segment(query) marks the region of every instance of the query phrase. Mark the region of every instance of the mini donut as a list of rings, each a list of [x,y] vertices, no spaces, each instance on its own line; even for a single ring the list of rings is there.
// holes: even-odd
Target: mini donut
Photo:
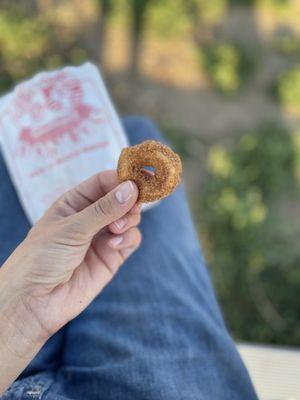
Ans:
[[[164,198],[174,191],[180,180],[180,175],[182,171],[182,165],[179,155],[175,153],[167,146],[157,141],[151,140],[147,140],[140,144],[130,147],[124,148],[121,153],[119,158],[117,170],[118,177],[120,182],[127,180],[131,180],[135,182],[139,190],[139,196],[138,201],[145,203],[155,201]],[[145,167],[151,167],[155,169],[155,172],[148,171]]]

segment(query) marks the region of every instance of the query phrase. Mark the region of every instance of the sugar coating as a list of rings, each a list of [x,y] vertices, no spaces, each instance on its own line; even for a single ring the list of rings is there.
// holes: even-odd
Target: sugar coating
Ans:
[[[130,147],[124,148],[121,153],[119,158],[117,170],[119,181],[131,180],[135,182],[139,190],[139,196],[138,201],[146,203],[155,201],[163,198],[172,193],[180,181],[180,175],[182,171],[182,164],[179,155],[174,152],[167,146],[157,141],[151,140],[147,140],[140,144]],[[155,168],[155,174],[153,175],[143,173],[142,170],[146,165]]]

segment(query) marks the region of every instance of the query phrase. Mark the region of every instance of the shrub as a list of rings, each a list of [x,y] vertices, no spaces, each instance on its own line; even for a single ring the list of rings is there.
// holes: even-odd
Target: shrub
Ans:
[[[283,55],[286,56],[299,56],[300,52],[300,39],[298,35],[289,27],[283,26],[279,26],[275,32],[273,36],[272,44],[273,48]]]
[[[22,7],[13,6],[0,10],[0,93],[8,90],[17,82],[43,69],[49,69],[56,68],[69,63],[76,64],[81,63],[88,58],[87,52],[77,42],[77,38],[66,38],[65,41],[61,39],[53,24],[46,14],[37,15],[37,16],[28,15]]]
[[[201,50],[200,59],[205,70],[214,88],[221,93],[228,95],[234,94],[240,89],[242,85],[248,78],[253,68],[253,57],[251,60],[245,50],[241,46],[230,43],[219,43],[207,47]]]
[[[198,210],[200,230],[205,246],[205,251],[228,324],[237,339],[300,345],[300,324],[297,303],[292,295],[300,291],[299,256],[298,247],[292,239],[294,232],[293,221],[288,221],[277,205],[284,194],[293,192],[296,186],[295,174],[296,156],[294,139],[284,127],[267,123],[256,132],[244,134],[229,148],[213,145],[208,153],[207,164],[208,176],[201,190]],[[300,142],[297,138],[298,150]]]
[[[209,0],[211,1],[203,0],[182,0],[185,7],[192,17],[192,19],[196,19],[200,20],[205,24],[209,26],[213,25],[218,22],[224,15],[227,10],[228,4],[228,0]]]
[[[300,114],[300,67],[298,66],[288,71],[284,72],[279,76],[276,88],[277,97],[281,105],[287,110],[294,114]]]

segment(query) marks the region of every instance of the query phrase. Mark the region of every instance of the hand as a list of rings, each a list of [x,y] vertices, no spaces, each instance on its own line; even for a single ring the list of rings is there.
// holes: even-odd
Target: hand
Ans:
[[[5,302],[18,308],[17,304],[22,303],[22,311],[19,316],[18,328],[31,340],[36,340],[38,330],[38,340],[43,342],[65,324],[79,314],[109,282],[123,263],[140,244],[141,236],[137,226],[140,220],[140,206],[136,203],[138,191],[134,183],[128,181],[118,185],[116,173],[112,171],[105,171],[87,180],[58,199],[39,222],[32,228],[26,238],[11,256],[0,271],[0,292],[5,293]],[[14,318],[9,307],[10,312],[5,314],[7,319]]]

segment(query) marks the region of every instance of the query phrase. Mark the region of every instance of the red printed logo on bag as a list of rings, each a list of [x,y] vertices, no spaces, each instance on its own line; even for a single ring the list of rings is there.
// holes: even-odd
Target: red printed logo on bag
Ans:
[[[40,80],[38,85],[21,87],[17,93],[15,101],[15,105],[12,117],[19,129],[20,155],[23,155],[32,150],[41,155],[45,155],[45,150],[47,150],[47,155],[52,156],[55,152],[55,145],[65,138],[69,139],[72,143],[77,143],[87,135],[93,133],[93,124],[100,124],[104,122],[104,116],[101,110],[95,108],[84,101],[84,89],[80,80],[67,75],[62,72],[59,72],[53,76],[45,78]]]

